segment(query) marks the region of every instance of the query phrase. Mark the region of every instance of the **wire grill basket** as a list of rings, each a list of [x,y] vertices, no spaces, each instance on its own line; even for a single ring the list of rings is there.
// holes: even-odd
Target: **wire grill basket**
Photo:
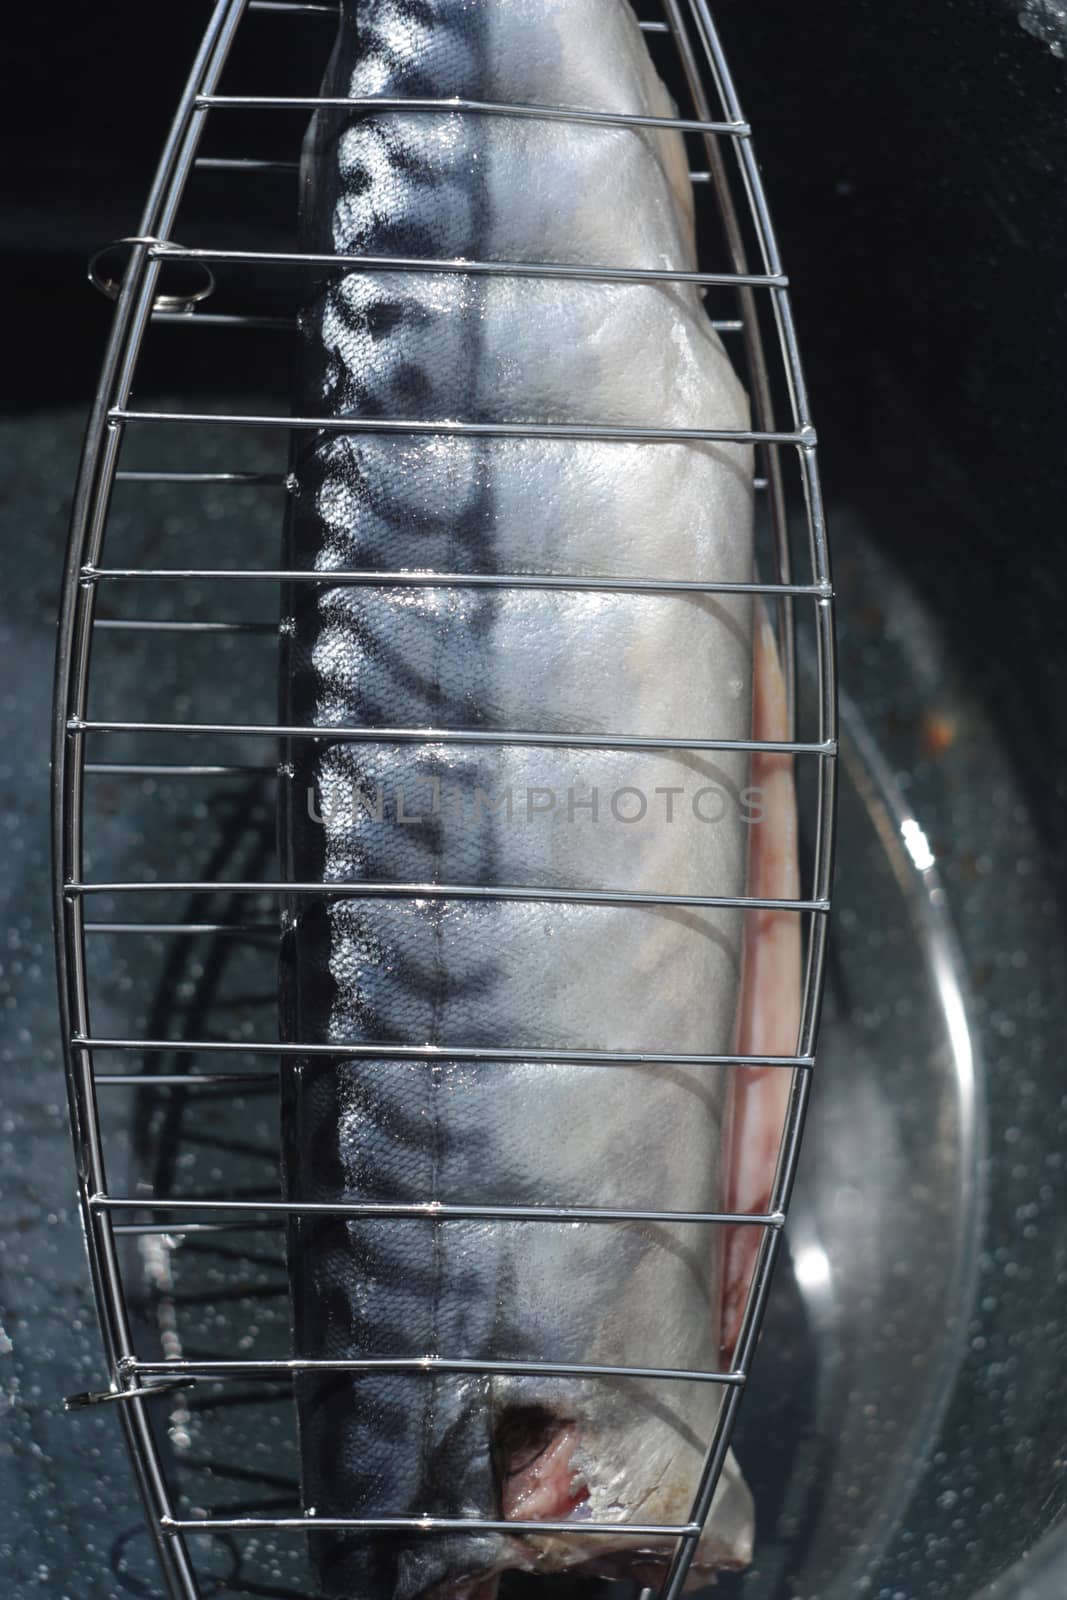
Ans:
[[[791,1096],[769,1209],[758,1216],[562,1207],[356,1204],[322,1208],[342,1215],[670,1221],[757,1227],[761,1239],[739,1340],[727,1371],[537,1364],[536,1371],[717,1383],[725,1393],[695,1500],[684,1524],[628,1529],[673,1538],[675,1553],[660,1590],[663,1600],[678,1600],[712,1500],[757,1338],[793,1180],[813,1058],[827,939],[836,751],[832,595],[812,426],[783,273],[751,141],[705,0],[669,0],[641,25],[661,67],[689,93],[686,117],[626,117],[587,107],[503,105],[468,101],[370,100],[350,104],[584,122],[674,125],[686,138],[706,255],[717,251],[717,269],[694,273],[512,262],[350,257],[354,268],[616,281],[688,281],[707,286],[716,322],[748,384],[756,423],[750,431],[575,425],[306,418],[264,409],[258,394],[226,410],[164,410],[135,401],[150,343],[166,372],[166,340],[266,332],[284,341],[296,317],[250,310],[240,295],[255,274],[292,275],[314,259],[272,246],[280,219],[295,213],[295,156],[202,153],[208,129],[222,141],[240,117],[295,130],[319,101],[313,96],[220,93],[232,57],[252,30],[268,30],[257,46],[282,58],[286,28],[318,28],[325,57],[334,6],[297,0],[219,0],[210,16],[141,220],[120,273],[106,251],[91,264],[91,279],[118,303],[88,430],[74,507],[60,624],[54,739],[55,910],[62,1021],[82,1214],[103,1335],[109,1387],[71,1403],[116,1402],[167,1592],[184,1600],[209,1592],[193,1558],[192,1535],[296,1534],[310,1519],[277,1514],[192,1515],[152,1420],[153,1402],[186,1386],[258,1381],[282,1387],[301,1368],[530,1371],[530,1364],[444,1358],[315,1362],[241,1355],[242,1345],[200,1357],[187,1351],[176,1326],[157,1360],[138,1353],[123,1253],[131,1242],[202,1240],[217,1252],[221,1294],[228,1254],[219,1241],[252,1229],[279,1227],[298,1206],[230,1185],[201,1198],[177,1197],[165,1181],[146,1193],[111,1186],[107,1096],[271,1093],[282,1053],[426,1060],[431,1046],[280,1044],[268,1022],[257,1030],[198,1027],[193,1004],[174,1031],[165,1006],[140,1030],[96,1031],[93,942],[158,939],[172,980],[190,940],[206,941],[218,969],[242,942],[270,952],[280,894],[322,894],[322,885],[281,883],[269,840],[240,844],[250,796],[287,779],[276,758],[279,741],[317,733],[244,716],[197,717],[148,718],[135,675],[109,677],[106,716],[94,709],[104,670],[89,671],[104,635],[144,635],[167,644],[276,641],[279,623],[250,612],[245,598],[322,576],[245,563],[222,567],[110,564],[117,492],[133,507],[158,484],[193,493],[261,490],[280,517],[286,482],[283,452],[270,470],[239,447],[245,437],[282,441],[292,428],[486,434],[544,438],[748,440],[757,447],[768,581],[744,585],[606,577],[329,572],[329,583],[499,586],[693,593],[750,590],[774,605],[794,732],[779,743],[482,732],[472,729],[344,729],[352,741],[567,743],[622,748],[750,749],[789,752],[810,772],[813,823],[800,898],[785,903],[723,897],[425,884],[330,885],[330,893],[789,908],[803,919],[806,950],[802,1011],[795,1055],[684,1058],[709,1072],[741,1063],[790,1072]],[[200,877],[94,877],[93,784],[237,783],[227,825],[231,842]],[[233,181],[243,207],[239,246],[175,242],[187,189],[206,179]],[[434,1517],[358,1518],[316,1519],[315,1526],[434,1531],[516,1525]],[[561,1053],[516,1049],[447,1049],[448,1058],[528,1061]],[[797,676],[794,621],[809,629],[815,672]],[[139,615],[138,598],[155,587],[171,596],[163,615]],[[258,209],[239,196],[264,181],[275,183]],[[226,286],[234,309],[206,310],[214,290]],[[619,1062],[619,1052],[583,1051],[581,1060]],[[581,1524],[590,1539],[619,1526]],[[238,616],[222,614],[236,593]]]

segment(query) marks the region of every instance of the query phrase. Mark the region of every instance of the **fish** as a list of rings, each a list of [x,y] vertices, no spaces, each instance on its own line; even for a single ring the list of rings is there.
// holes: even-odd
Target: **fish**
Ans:
[[[294,373],[294,412],[360,424],[298,433],[291,454],[283,562],[318,577],[285,588],[280,692],[285,741],[278,841],[285,881],[324,891],[284,896],[279,986],[281,1038],[313,1048],[282,1057],[280,1103],[294,1353],[298,1361],[381,1361],[361,1370],[298,1369],[294,1382],[304,1509],[318,1588],[338,1600],[491,1600],[502,1571],[591,1573],[659,1582],[676,1541],[625,1528],[686,1522],[725,1391],[713,1382],[538,1371],[569,1364],[716,1372],[736,1338],[757,1229],[665,1220],[530,1216],[533,1207],[716,1213],[740,1195],[756,1210],[770,1192],[785,1075],[687,1063],[795,1031],[796,930],[732,906],[672,904],[669,897],[736,897],[791,877],[790,760],[694,745],[784,736],[785,695],[770,625],[749,594],[639,588],[637,580],[746,583],[754,577],[752,451],[745,441],[595,437],[599,429],[748,429],[746,395],[693,283],[515,271],[523,264],[687,272],[697,265],[688,159],[677,131],[610,118],[676,115],[625,0],[344,0],[322,97],[386,99],[388,106],[319,106],[300,162],[300,250],[375,260],[307,268]],[[727,1455],[692,1571],[699,1580],[752,1558],[753,1500],[732,1452]],[[431,1518],[495,1523],[433,1531],[314,1527],[315,1519]],[[593,108],[609,119],[507,114],[492,106]],[[328,1215],[335,1205],[393,1207],[393,1215]],[[464,106],[405,108],[399,101],[455,99]],[[446,270],[477,261],[505,271]]]

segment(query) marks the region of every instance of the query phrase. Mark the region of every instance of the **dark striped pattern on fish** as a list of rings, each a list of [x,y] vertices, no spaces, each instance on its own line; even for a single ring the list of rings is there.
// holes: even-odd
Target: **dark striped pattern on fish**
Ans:
[[[749,733],[751,636],[748,603],[738,599],[502,590],[291,586],[280,714],[289,723],[739,738]],[[742,933],[738,913],[471,901],[291,898],[280,975],[285,1039],[575,1049],[727,1051],[732,1043]],[[285,751],[293,773],[280,825],[284,869],[293,879],[562,886],[737,894],[744,888],[746,761],[726,754],[330,742],[328,734]],[[306,1058],[282,1062],[286,1195],[298,1199],[715,1208],[729,1113],[725,1077],[680,1070]],[[686,576],[734,580],[751,577],[750,452],[740,447],[325,434],[297,440],[285,559],[295,567]],[[745,426],[746,404],[693,289],[347,270],[308,283],[294,408],[326,415]],[[718,1241],[705,1228],[302,1218],[289,1231],[296,1352],[304,1356],[425,1355],[716,1366],[721,1289]],[[689,267],[693,255],[682,144],[656,132],[469,115],[323,112],[308,131],[302,176],[301,243],[306,250]],[[528,1457],[561,1428],[581,1438],[567,1473],[578,1518],[683,1520],[718,1400],[707,1387],[381,1373],[300,1378],[297,1387],[305,1507],[321,1515],[500,1515]],[[628,6],[611,0],[347,0],[323,93],[449,96],[668,112]],[[512,1564],[551,1570],[591,1554],[578,1539],[407,1538],[317,1534],[312,1549],[326,1595],[406,1600]],[[714,1559],[744,1560],[750,1535],[748,1495],[730,1462],[714,1526]]]

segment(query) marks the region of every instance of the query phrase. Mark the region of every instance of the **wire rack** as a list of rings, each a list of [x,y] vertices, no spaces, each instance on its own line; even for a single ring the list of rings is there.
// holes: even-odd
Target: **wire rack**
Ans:
[[[832,590],[812,428],[789,299],[752,143],[710,12],[703,0],[670,0],[640,23],[655,54],[687,88],[691,115],[674,119],[621,116],[586,107],[422,100],[341,102],[357,109],[404,108],[614,124],[674,125],[686,139],[699,215],[714,212],[728,267],[694,273],[512,262],[351,257],[351,267],[563,279],[696,282],[715,294],[715,321],[747,379],[755,420],[752,430],[506,424],[292,416],[255,409],[204,412],[137,409],[132,399],[149,333],[172,325],[181,337],[211,338],[210,329],[289,330],[296,316],[202,309],[219,276],[296,270],[313,258],[259,246],[296,203],[284,190],[248,214],[241,249],[175,243],[173,233],[188,186],[206,173],[227,174],[239,185],[296,172],[296,157],[201,154],[206,129],[225,131],[244,114],[291,119],[321,103],[316,97],[219,93],[234,46],[249,30],[266,29],[281,59],[284,28],[319,28],[324,60],[336,7],[304,0],[220,0],[211,12],[140,222],[121,272],[108,278],[102,254],[90,271],[118,305],[88,429],[73,512],[59,632],[53,767],[55,907],[61,1014],[81,1206],[106,1358],[108,1386],[74,1404],[116,1402],[167,1593],[188,1600],[208,1592],[193,1560],[191,1535],[300,1534],[309,1524],[304,1516],[183,1516],[151,1407],[181,1385],[256,1379],[281,1384],[308,1366],[644,1377],[720,1384],[725,1394],[689,1518],[679,1525],[632,1525],[631,1531],[675,1541],[660,1596],[678,1600],[719,1478],[759,1331],[794,1175],[813,1062],[826,949],[831,874],[836,742]],[[224,462],[205,441],[257,431],[324,428],[358,431],[517,435],[524,438],[748,440],[758,448],[760,500],[775,581],[744,585],[632,579],[418,574],[419,585],[489,584],[693,593],[749,588],[774,604],[793,724],[789,741],[691,740],[684,748],[778,750],[811,765],[814,822],[804,898],[775,904],[802,917],[806,945],[803,1002],[795,1055],[751,1057],[687,1056],[685,1063],[710,1071],[748,1064],[790,1071],[792,1089],[768,1212],[738,1215],[558,1207],[465,1207],[461,1204],[305,1206],[228,1192],[200,1200],[110,1188],[102,1100],[113,1090],[238,1092],[277,1084],[276,1072],[248,1069],[282,1053],[425,1060],[438,1052],[425,1045],[311,1045],[187,1028],[171,1037],[94,1035],[90,943],[99,936],[272,940],[272,924],[241,920],[265,897],[323,890],[261,875],[271,850],[252,851],[249,877],[232,876],[232,853],[216,855],[211,876],[167,882],[145,877],[96,881],[87,875],[88,788],[95,782],[236,779],[260,785],[284,781],[275,757],[281,740],[314,736],[317,730],[241,720],[149,720],[138,713],[138,682],[121,685],[134,701],[128,715],[90,716],[91,656],[103,632],[117,629],[183,636],[277,636],[278,622],[208,616],[180,600],[168,620],[116,615],[101,593],[137,592],[151,579],[199,597],[320,577],[260,567],[108,567],[105,559],[115,487],[264,485],[284,496],[286,475]],[[346,1216],[683,1221],[758,1227],[760,1242],[740,1335],[728,1370],[714,1372],[456,1359],[308,1361],[174,1356],[145,1361],[136,1352],[121,1257],[126,1239],[182,1238],[284,1223],[288,1215],[315,1209]],[[719,897],[423,884],[381,884],[368,889],[382,895],[482,896],[757,908],[772,902]],[[682,748],[678,740],[374,727],[340,730],[352,741],[588,743],[617,748]],[[316,1518],[315,1528],[439,1531],[519,1526],[461,1517]],[[194,453],[180,466],[124,467],[124,445],[132,429],[151,441],[174,429]],[[92,921],[92,903],[145,905],[145,896],[193,906],[184,919]],[[450,1060],[563,1060],[558,1051],[447,1048]],[[818,671],[798,687],[793,623],[804,606]],[[207,760],[202,752],[214,739],[266,748],[265,761]],[[328,581],[395,585],[416,580],[409,574],[330,571]],[[678,1057],[585,1050],[582,1061],[679,1062]],[[101,760],[99,746],[114,738],[154,759]],[[575,1524],[541,1522],[526,1529],[575,1533]],[[330,894],[367,893],[368,885],[330,885]],[[580,1524],[591,1540],[620,1526]],[[178,268],[187,276],[177,292],[166,278]],[[793,575],[794,545],[806,570]]]

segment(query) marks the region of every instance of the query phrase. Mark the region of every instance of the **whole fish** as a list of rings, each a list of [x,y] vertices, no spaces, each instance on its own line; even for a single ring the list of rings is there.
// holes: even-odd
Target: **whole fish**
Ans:
[[[440,1047],[432,1059],[285,1057],[281,1084],[286,1196],[293,1201],[718,1211],[743,1189],[754,1207],[766,1189],[767,1159],[740,1180],[734,1132],[780,1108],[777,1086],[740,1107],[727,1069],[574,1060],[586,1051],[727,1054],[755,1029],[753,983],[742,984],[743,915],[739,910],[538,898],[537,890],[741,896],[756,813],[745,754],[632,745],[638,739],[748,739],[753,715],[753,612],[748,596],[412,582],[289,586],[281,720],[324,732],[291,740],[280,834],[290,881],[382,885],[373,895],[289,897],[281,974],[282,1036],[291,1041]],[[364,1600],[493,1595],[500,1571],[571,1568],[657,1581],[673,1545],[625,1533],[625,1524],[686,1521],[723,1391],[703,1382],[379,1370],[299,1375],[296,1384],[304,1505],[309,1517],[437,1516],[574,1522],[575,1534],[317,1532],[311,1546],[322,1593]],[[423,574],[751,580],[752,452],[743,444],[331,430],[296,438],[285,559],[293,568]],[[371,419],[746,429],[748,404],[694,285],[345,267],[317,272],[306,287],[294,406],[302,414]],[[724,1265],[750,1248],[703,1224],[301,1215],[290,1224],[289,1255],[296,1355],[304,1358],[425,1357],[717,1369],[740,1296]],[[472,111],[320,108],[309,127],[302,165],[301,236],[305,252],[684,270],[695,267],[691,192],[682,137],[662,128]],[[448,98],[670,117],[674,111],[625,0],[345,0],[323,95]],[[750,1560],[752,1499],[730,1454],[696,1561],[701,1574]],[[449,885],[527,891],[506,897],[449,895]],[[777,684],[773,642],[765,653],[764,702]],[[373,741],[330,738],[335,726],[378,731]],[[581,1522],[619,1523],[619,1535],[580,1535]]]

